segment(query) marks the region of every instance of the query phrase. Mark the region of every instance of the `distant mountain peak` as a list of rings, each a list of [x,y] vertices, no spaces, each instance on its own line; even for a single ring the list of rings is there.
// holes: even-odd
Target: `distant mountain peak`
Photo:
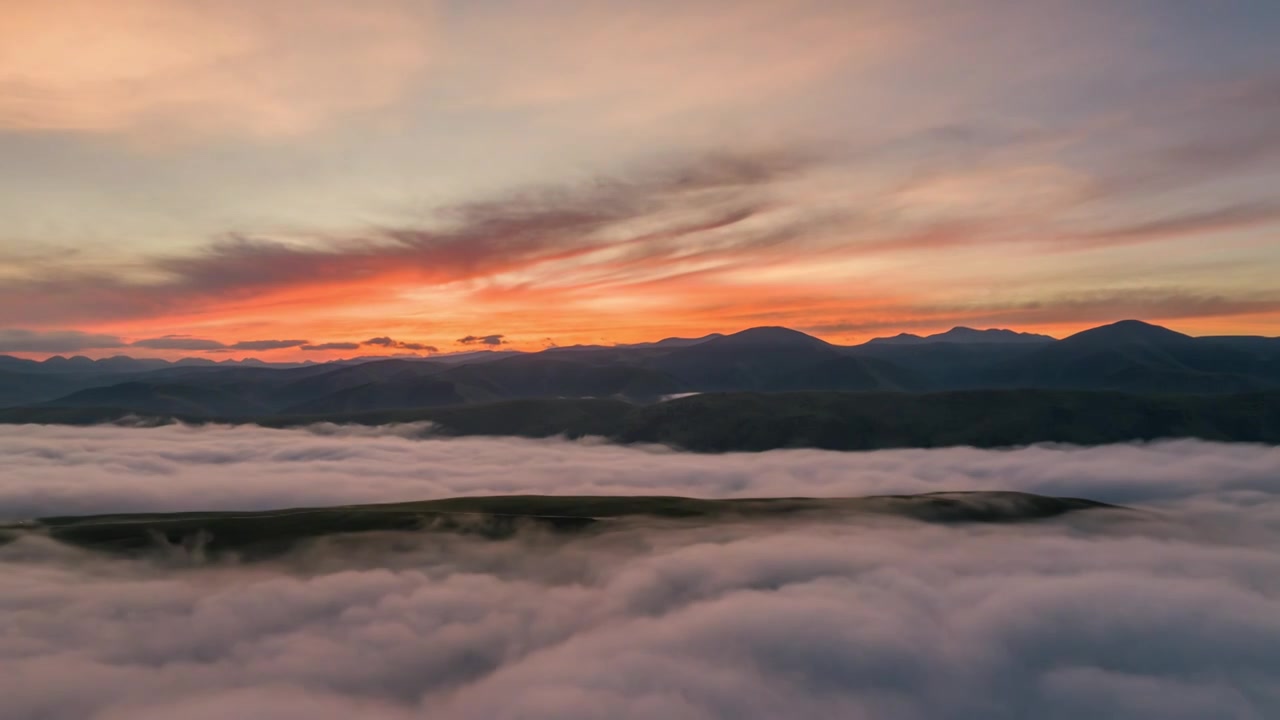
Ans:
[[[780,346],[803,347],[828,347],[830,344],[818,338],[796,330],[779,326],[764,326],[752,328],[711,340],[703,344],[721,347],[754,347],[765,346],[776,347]]]
[[[1006,329],[985,329],[981,330],[963,326],[957,326],[945,332],[923,337],[915,334],[903,333],[890,337],[875,338],[867,344],[896,344],[903,345],[914,344],[947,343],[1016,344],[1048,342],[1054,341],[1053,337],[1032,333],[1017,332]]]
[[[703,336],[694,338],[676,337],[667,337],[657,341],[622,344],[612,346],[616,348],[679,348],[692,346],[725,337],[722,333],[711,333]]]
[[[641,346],[647,345],[657,347],[680,347],[698,344],[719,338],[726,337],[721,333],[712,333],[695,338],[670,337],[651,343],[644,343],[638,344]]]
[[[1065,339],[1073,343],[1092,342],[1124,343],[1143,342],[1179,342],[1191,340],[1191,336],[1157,325],[1138,320],[1128,319],[1086,330]]]

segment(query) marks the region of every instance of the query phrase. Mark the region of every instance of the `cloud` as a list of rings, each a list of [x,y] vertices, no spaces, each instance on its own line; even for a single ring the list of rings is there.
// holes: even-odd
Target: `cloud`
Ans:
[[[301,350],[308,351],[347,350],[355,350],[361,347],[360,343],[350,342],[329,342],[318,344],[305,344],[300,347]]]
[[[1169,216],[1137,224],[1100,230],[1072,238],[1086,243],[1105,244],[1145,242],[1194,235],[1204,235],[1232,230],[1262,227],[1280,223],[1280,203],[1270,202],[1251,202],[1224,206],[1212,210]]]
[[[183,335],[166,335],[160,337],[137,340],[131,343],[132,346],[159,350],[181,350],[219,352],[223,351],[244,350],[260,351],[292,348],[307,345],[307,340],[249,340],[227,344],[220,341]]]
[[[219,341],[183,335],[167,335],[159,337],[135,340],[131,346],[159,350],[177,350],[206,351],[226,349],[226,345]]]
[[[1259,315],[1280,312],[1280,295],[1231,297],[1174,290],[1152,289],[1132,289],[1068,295],[1018,302],[941,305],[910,305],[885,309],[887,317],[870,321],[824,323],[800,326],[802,330],[817,333],[871,332],[917,328],[945,330],[958,325],[989,327],[1017,327],[1032,324],[1048,325],[1091,326],[1131,318],[1141,318],[1153,321],[1187,321],[1196,319]]]
[[[267,6],[235,0],[199,8],[157,0],[123,0],[108,7],[89,0],[65,0],[55,8],[32,0],[19,0],[6,6],[7,21],[0,30],[0,45],[11,49],[0,61],[5,92],[0,92],[0,127],[10,130],[132,134],[148,131],[151,138],[233,132],[261,136],[292,135],[314,130],[346,114],[388,106],[398,101],[429,56],[428,19],[415,4],[398,0],[376,0],[356,6],[326,0],[303,3],[287,0]]]
[[[1154,505],[1212,494],[1268,492],[1270,479],[1280,467],[1280,448],[1185,441],[1089,448],[1044,446],[1011,451],[992,451],[963,448],[845,453],[811,450],[705,455],[587,441],[543,441],[508,438],[431,438],[429,426],[412,424],[371,427],[321,424],[306,430],[177,425],[144,429],[124,427],[8,426],[0,438],[0,517],[186,509],[257,509],[472,495],[553,492],[564,494],[650,494],[738,497],[790,495],[837,496],[927,492],[960,489],[1012,489],[1051,495],[1077,495],[1112,503]],[[255,478],[253,483],[227,483],[228,475]],[[184,491],[173,494],[164,478],[172,478]]]
[[[361,344],[368,346],[377,346],[392,349],[399,349],[415,351],[424,351],[430,353],[438,352],[438,348],[434,346],[418,343],[399,341],[385,336],[368,339]]]
[[[228,349],[235,350],[270,350],[300,347],[309,343],[305,340],[287,339],[285,340],[261,340],[239,341],[227,346]]]
[[[1147,283],[1236,300],[1264,290],[1272,258],[1261,241],[1280,144],[1277,73],[1264,62],[1268,24],[1243,8],[1222,12],[1210,39],[1187,7],[1055,3],[1032,11],[1003,0],[965,4],[746,0],[728,18],[718,2],[527,6],[471,2],[441,15],[449,42],[434,43],[428,3],[221,3],[197,10],[164,2],[68,0],[53,11],[40,2],[12,2],[0,47],[14,47],[0,62],[0,122],[53,133],[17,147],[14,245],[72,244],[75,257],[23,251],[0,272],[0,325],[102,327],[127,318],[119,327],[193,328],[192,319],[262,328],[251,307],[271,306],[272,336],[352,337],[413,331],[363,322],[444,307],[439,338],[460,337],[476,327],[520,328],[526,337],[554,336],[563,343],[638,340],[657,323],[691,334],[763,321],[776,297],[807,326],[884,319],[869,303],[1050,302],[1051,296]],[[111,139],[68,139],[68,133],[131,133],[149,155],[106,210],[64,195],[94,194],[108,170],[139,160]],[[177,163],[163,141],[167,127],[178,133],[278,135],[325,128],[317,143],[226,139]],[[319,198],[337,193],[351,200],[301,218],[245,183],[219,183],[229,172]],[[399,175],[409,151],[464,166],[446,188],[407,186]],[[157,252],[143,237],[180,237],[183,223],[212,240],[194,250]],[[1202,72],[1187,72],[1180,50],[1200,40],[1214,47]],[[218,216],[194,217],[183,208],[210,192],[225,194]],[[363,170],[328,177],[349,146],[362,148]],[[417,210],[441,191],[468,201],[421,216]],[[1195,243],[1210,236],[1223,249],[1206,268]],[[531,176],[546,184],[490,195],[500,183]],[[668,167],[647,173],[628,165],[637,157],[667,158]],[[187,193],[165,183],[175,165],[191,176]],[[132,198],[148,198],[157,211],[118,213]],[[507,158],[501,167],[469,171],[487,153]],[[417,76],[443,52],[448,74]],[[1247,322],[1223,320],[1218,330],[1241,331]],[[1140,240],[1162,250],[1138,259]],[[82,208],[65,218],[43,206]],[[415,214],[391,218],[391,205]]]
[[[488,200],[464,203],[440,209],[435,222],[417,226],[381,227],[357,237],[313,237],[302,243],[234,234],[216,240],[194,254],[145,258],[140,265],[166,280],[131,283],[119,273],[38,269],[25,278],[0,282],[0,321],[11,314],[28,322],[53,318],[90,319],[164,317],[174,307],[209,308],[253,298],[260,302],[287,290],[304,311],[325,306],[338,287],[360,288],[366,301],[391,298],[405,284],[419,288],[527,271],[536,266],[581,263],[601,253],[621,253],[626,264],[660,261],[685,252],[687,238],[709,232],[731,232],[769,209],[767,189],[815,162],[801,153],[772,151],[734,154],[716,153],[633,171],[625,180],[602,178],[574,185],[526,188]],[[40,306],[17,305],[19,298],[44,297]]]
[[[621,524],[589,538],[530,536],[499,542],[440,535],[336,538],[257,565],[169,563],[91,556],[32,537],[0,547],[1,696],[13,717],[78,718],[451,718],[897,718],[903,720],[1063,720],[1086,716],[1135,718],[1268,718],[1280,711],[1280,615],[1279,448],[1184,441],[1095,448],[1042,447],[999,451],[960,449],[842,453],[790,451],[712,457],[561,441],[412,439],[412,428],[316,428],[313,432],[234,428],[27,427],[0,434],[0,507],[65,511],[215,507],[256,507],[499,492],[677,493],[714,496],[835,495],[995,487],[1120,500],[1157,511],[1126,519],[1077,516],[1027,525],[943,526],[887,521],[694,527]]]
[[[1198,185],[1210,179],[1241,178],[1272,166],[1280,154],[1280,75],[1273,67],[1256,68],[1227,82],[1159,86],[1135,99],[1131,106],[1130,122],[1117,127],[1111,140],[1119,149],[1099,175],[1098,190],[1102,193],[1145,193]]]
[[[455,341],[459,344],[467,345],[480,344],[494,346],[505,344],[504,335],[500,334],[493,334],[482,336],[468,335]]]
[[[250,303],[269,305],[297,320],[281,330],[317,336],[351,336],[361,330],[332,328],[336,305],[376,321],[432,294],[453,308],[440,330],[458,338],[474,327],[518,327],[572,341],[616,333],[613,341],[645,340],[655,321],[690,334],[778,322],[810,328],[919,327],[932,307],[947,315],[980,304],[964,325],[1017,305],[1018,313],[994,321],[1042,326],[1061,321],[1053,309],[1074,297],[1141,293],[1215,298],[1221,319],[1270,312],[1254,308],[1271,301],[1256,281],[1223,286],[1219,279],[1242,269],[1241,253],[1225,253],[1210,278],[1204,265],[1178,269],[1179,253],[1160,258],[1173,275],[1149,274],[1152,290],[1135,290],[1123,265],[1104,256],[1137,242],[1161,242],[1219,231],[1256,229],[1273,217],[1273,203],[1246,201],[1205,211],[1138,217],[1108,212],[1110,227],[1096,229],[1058,221],[1057,213],[1077,213],[1096,198],[1091,182],[1051,163],[1033,162],[1051,134],[1050,133],[906,132],[888,158],[862,157],[869,167],[886,167],[886,178],[836,202],[818,200],[849,175],[847,148],[831,146],[711,153],[633,168],[617,177],[531,187],[442,208],[422,222],[373,228],[364,233],[281,238],[226,235],[194,252],[141,259],[147,282],[131,282],[127,273],[38,267],[0,283],[0,322],[53,324],[170,317],[175,312],[236,316]],[[904,184],[889,169],[916,155],[939,156]],[[957,263],[919,263],[923,251],[956,254]],[[1050,270],[1046,255],[1071,264],[1073,280]],[[1095,257],[1061,259],[1063,251],[1093,249]],[[978,303],[969,291],[976,286],[996,288]],[[409,352],[430,352],[428,344],[398,341]],[[185,316],[165,320],[165,327],[181,327]],[[20,300],[33,295],[46,299],[35,307]],[[1002,187],[1019,188],[992,200]],[[402,329],[390,325],[387,340]]]
[[[38,331],[23,329],[0,329],[0,352],[66,353],[92,349],[123,347],[126,343],[120,338],[113,335],[89,333],[71,330]]]

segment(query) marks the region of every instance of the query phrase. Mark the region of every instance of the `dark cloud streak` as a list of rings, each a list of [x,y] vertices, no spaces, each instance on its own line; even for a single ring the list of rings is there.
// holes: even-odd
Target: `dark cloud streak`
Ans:
[[[229,344],[220,341],[183,335],[168,335],[160,337],[143,339],[132,342],[130,346],[159,350],[180,350],[214,352],[224,352],[241,350],[262,351],[301,347],[308,344],[307,340],[296,339],[274,340],[255,340],[239,341]]]
[[[439,352],[437,347],[420,343],[400,341],[394,339],[386,336],[382,336],[369,339],[360,344],[367,346],[376,346],[391,349],[398,349],[434,353]]]
[[[501,334],[492,334],[481,336],[469,335],[459,339],[455,342],[462,345],[480,345],[497,346],[506,344],[505,335]]]
[[[295,348],[308,344],[308,340],[292,339],[287,339],[283,340],[259,340],[239,341],[227,346],[231,350],[269,350]]]
[[[159,337],[136,340],[131,345],[135,347],[157,350],[173,350],[206,351],[224,350],[228,347],[222,342],[210,339],[198,338],[185,335],[167,335]]]
[[[1075,249],[1081,246],[1073,241],[1083,241],[1084,245],[1097,244],[1107,245],[1158,240],[1193,235],[1199,235],[1241,229],[1263,227],[1280,223],[1280,202],[1253,202],[1226,206],[1210,210],[1161,218],[1142,223],[1105,229],[1070,238]]]
[[[160,283],[130,284],[115,274],[96,274],[86,271],[37,274],[34,278],[0,283],[0,321],[5,320],[10,298],[38,296],[47,300],[18,314],[27,322],[61,319],[79,321],[163,315],[175,306],[248,298],[292,287],[352,284],[393,276],[428,284],[480,277],[548,260],[568,259],[653,236],[653,232],[627,231],[627,225],[641,221],[665,224],[670,237],[696,233],[705,227],[739,224],[768,206],[758,197],[773,185],[816,162],[798,153],[770,153],[713,155],[637,172],[628,180],[602,179],[567,188],[532,188],[489,201],[466,203],[440,210],[434,227],[380,227],[361,237],[315,237],[306,245],[231,233],[192,255],[151,258],[143,264],[170,279]],[[694,220],[672,220],[670,213],[699,216]]]
[[[328,342],[314,345],[310,344],[301,345],[300,349],[304,351],[318,351],[341,350],[357,350],[362,346],[358,343],[352,342]]]

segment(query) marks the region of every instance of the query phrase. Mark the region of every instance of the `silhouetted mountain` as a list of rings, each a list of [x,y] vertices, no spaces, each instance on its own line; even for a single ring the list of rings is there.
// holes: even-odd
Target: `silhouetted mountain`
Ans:
[[[272,408],[251,393],[233,393],[224,388],[214,388],[190,384],[127,382],[114,385],[83,390],[44,404],[49,407],[122,407],[143,414],[207,417],[219,417],[270,412]]]
[[[1065,338],[1062,342],[1074,345],[1091,345],[1095,346],[1144,344],[1161,345],[1178,344],[1194,341],[1192,337],[1160,326],[1137,320],[1125,320],[1087,330]]]
[[[137,359],[122,355],[101,359],[93,362],[92,369],[105,372],[136,372],[157,369],[169,366],[168,362],[156,359]]]
[[[468,399],[460,394],[453,383],[430,377],[409,376],[386,382],[373,382],[346,388],[284,407],[280,411],[286,414],[319,414],[456,405],[466,403]]]
[[[0,406],[105,407],[223,417],[248,413],[325,414],[464,405],[525,398],[613,398],[646,404],[671,395],[714,392],[887,391],[911,393],[1010,388],[1093,390],[1170,394],[1235,393],[1280,389],[1280,339],[1243,337],[1195,338],[1140,321],[1124,321],[1079,333],[1060,341],[1002,330],[957,329],[915,342],[882,341],[844,348],[784,327],[759,327],[732,334],[625,346],[584,346],[533,353],[488,350],[451,355],[301,364],[156,360],[119,357],[97,360],[58,357],[42,362],[0,357]]]
[[[868,341],[868,345],[883,344],[906,345],[917,345],[937,343],[1020,344],[1033,344],[1054,342],[1055,338],[1045,335],[1017,332],[1005,329],[992,329],[980,330],[964,327],[956,327],[946,332],[922,337],[914,334],[902,333],[892,337],[876,338]]]
[[[783,327],[770,326],[752,328],[728,335],[712,338],[704,342],[691,344],[692,346],[707,349],[765,349],[772,350],[790,348],[830,348],[830,344],[820,339],[795,330]]]
[[[1044,347],[997,370],[1009,379],[1008,384],[1021,387],[1124,390],[1141,392],[1194,393],[1241,392],[1280,387],[1280,367],[1275,356],[1269,357],[1245,350],[1231,343],[1191,337],[1156,325],[1130,320],[1085,331]]]
[[[67,357],[59,355],[55,355],[42,362],[43,369],[54,371],[69,372],[90,370],[94,368],[94,361],[88,357],[82,356]]]
[[[487,362],[504,358],[527,354],[518,351],[510,350],[478,350],[465,352],[436,355],[424,359],[432,362],[450,364],[466,364],[480,362]]]
[[[721,333],[715,333],[695,338],[670,337],[654,342],[647,342],[607,345],[585,345],[559,346],[548,348],[546,352],[556,353],[565,352],[600,351],[628,349],[667,348],[685,347],[703,343],[713,339],[724,337]]]
[[[741,390],[770,391],[816,389],[847,390],[913,390],[920,385],[919,379],[909,370],[877,358],[851,356],[842,349],[806,334],[784,328],[766,327],[751,329],[649,357],[646,364],[679,379],[690,392]]]
[[[0,371],[21,371],[31,372],[39,370],[40,363],[34,360],[4,355],[0,355]]]
[[[650,347],[659,348],[666,348],[685,347],[704,343],[711,340],[726,337],[720,333],[713,333],[697,338],[690,338],[670,337],[651,343],[636,343],[628,345],[625,347],[642,348]]]
[[[227,367],[250,366],[287,368],[315,364],[311,362],[297,363],[270,363],[252,358],[215,361],[208,358],[188,358],[172,361],[155,358],[137,358],[121,355],[94,360],[84,356],[67,357],[58,355],[39,361],[0,355],[0,369],[9,369],[37,373],[119,374],[135,373],[174,367]]]
[[[36,403],[54,398],[94,384],[98,380],[71,376],[65,376],[58,373],[18,371],[0,369],[0,406],[11,406]]]

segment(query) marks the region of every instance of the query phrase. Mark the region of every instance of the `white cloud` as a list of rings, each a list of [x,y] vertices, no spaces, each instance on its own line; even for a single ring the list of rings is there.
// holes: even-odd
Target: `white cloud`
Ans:
[[[1026,525],[946,526],[893,522],[680,528],[626,527],[587,539],[520,538],[501,542],[435,535],[390,543],[378,536],[326,542],[272,563],[177,568],[96,556],[30,538],[0,548],[0,695],[6,717],[25,718],[482,718],[853,718],[943,720],[1104,717],[1268,719],[1280,711],[1279,448],[1187,442],[1096,448],[960,449],[858,453],[795,451],[713,456],[560,441],[413,439],[419,428],[295,431],[250,429],[10,427],[0,440],[0,507],[5,513],[143,508],[260,507],[497,492],[620,492],[742,496],[788,494],[829,495],[1001,488],[1120,500],[1160,511],[1129,522],[1099,522],[1086,514]]]
[[[0,517],[140,510],[258,509],[330,503],[394,501],[468,495],[519,493],[600,494],[669,494],[714,497],[742,497],[780,495],[843,496],[967,489],[1012,489],[1054,495],[1076,495],[1107,502],[1148,504],[1203,497],[1244,502],[1249,493],[1267,492],[1280,470],[1280,448],[1185,441],[1089,448],[1041,446],[1012,451],[991,451],[963,448],[846,453],[806,450],[716,455],[680,453],[657,447],[623,447],[592,440],[576,442],[491,438],[429,439],[429,425],[376,427],[318,425],[308,431],[237,427],[114,427],[8,426],[0,437]]]

